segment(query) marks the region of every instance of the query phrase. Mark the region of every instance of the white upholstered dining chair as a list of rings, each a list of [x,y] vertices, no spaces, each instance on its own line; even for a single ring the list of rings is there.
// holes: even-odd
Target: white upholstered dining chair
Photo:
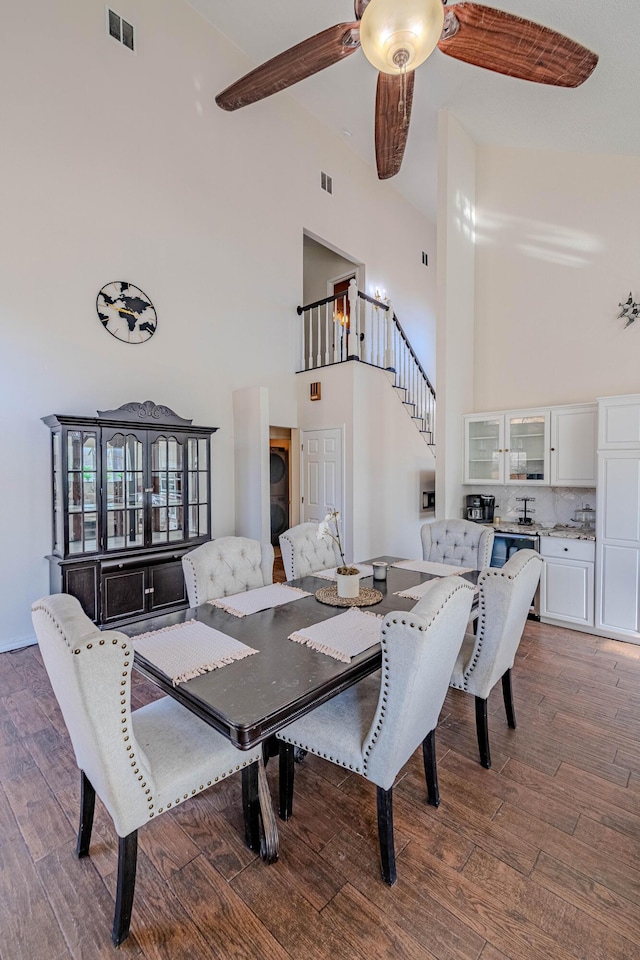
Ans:
[[[417,748],[422,744],[429,804],[439,805],[434,734],[454,663],[463,637],[473,596],[473,586],[458,576],[434,580],[427,594],[409,611],[397,611],[387,614],[381,622],[382,670],[352,686],[286,727],[276,735],[280,741],[280,817],[286,820],[292,815],[295,748],[305,750],[361,775],[377,786],[378,829],[384,882],[392,885],[396,879],[392,803],[393,785],[400,770]]]
[[[481,570],[490,566],[494,535],[494,530],[484,525],[461,519],[447,519],[423,525],[421,531],[423,559],[441,563]]]
[[[543,561],[537,552],[530,550],[518,550],[502,568],[490,568],[483,571],[478,580],[479,594],[479,614],[476,634],[466,633],[451,678],[451,686],[475,696],[477,738],[482,766],[488,769],[491,765],[488,730],[487,699],[494,685],[501,679],[508,726],[515,730],[516,724],[511,682],[511,671],[527,617],[540,578]]]
[[[211,600],[271,584],[273,579],[274,550],[270,543],[243,537],[230,536],[218,538],[203,544],[181,557],[189,604],[194,607]]]
[[[339,566],[342,562],[337,545],[330,537],[324,537],[318,538],[318,524],[313,522],[305,522],[289,529],[279,536],[279,540],[286,579],[292,580],[307,576],[315,572]]]
[[[89,855],[96,792],[112,818],[118,838],[118,872],[112,940],[117,946],[128,937],[134,896],[137,856],[137,828],[236,772],[241,770],[246,842],[252,850],[260,849],[257,762],[261,748],[240,752],[232,743],[172,698],[165,697],[131,711],[132,641],[118,631],[101,631],[86,617],[77,599],[63,593],[37,600],[32,607],[33,621],[42,657],[69,733],[81,775],[80,820],[76,850],[78,858]]]

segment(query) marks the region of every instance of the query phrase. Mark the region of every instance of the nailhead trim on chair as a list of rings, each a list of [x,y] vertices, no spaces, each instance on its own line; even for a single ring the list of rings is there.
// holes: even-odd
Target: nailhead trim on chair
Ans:
[[[477,630],[478,645],[471,662],[464,676],[464,681],[462,685],[455,683],[449,684],[454,688],[468,691],[468,679],[475,668],[481,652],[486,621],[486,605],[484,597],[484,593],[480,589],[480,597],[479,601],[480,613]],[[505,574],[501,568],[490,568],[484,570],[478,580],[478,585],[480,588],[489,577],[505,577],[513,581],[516,578],[511,574]],[[518,572],[517,576],[521,575],[533,558],[529,557]]]
[[[194,587],[193,586],[194,592],[195,606],[200,605],[200,600],[198,596],[197,587],[197,580],[195,572],[195,568],[192,561],[187,554],[182,557],[183,562],[188,564],[191,568]]]

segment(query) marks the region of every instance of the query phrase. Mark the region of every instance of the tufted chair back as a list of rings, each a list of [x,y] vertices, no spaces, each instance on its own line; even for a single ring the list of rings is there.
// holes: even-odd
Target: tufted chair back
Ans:
[[[498,680],[512,667],[533,597],[539,581],[543,562],[539,554],[531,550],[518,550],[502,568],[491,568],[484,571],[478,579],[479,593],[479,616],[476,636],[467,635],[451,678],[451,685],[464,690],[484,700]]]
[[[451,674],[468,622],[474,589],[468,581],[458,577],[448,577],[433,581],[433,586],[410,612],[393,612],[385,617],[381,631],[382,659],[382,676],[377,711],[362,747],[364,776],[386,791],[391,788],[400,769],[429,732],[435,729],[448,688]]]
[[[270,543],[242,537],[229,536],[219,538],[204,544],[183,556],[182,562],[190,607],[195,607],[210,600],[267,585],[273,582],[274,551]]]
[[[292,580],[307,576],[315,572],[339,566],[342,561],[336,544],[328,537],[318,538],[318,524],[313,522],[306,522],[291,528],[280,535],[279,540],[284,568],[287,580]]]
[[[495,531],[483,525],[460,519],[446,519],[423,525],[421,529],[423,559],[448,564],[481,570],[490,566]]]
[[[100,631],[84,613],[77,599],[65,593],[36,600],[31,609],[40,651],[71,739],[81,776],[80,795],[80,820],[76,853],[79,858],[89,855],[96,794],[100,797],[113,820],[118,837],[118,863],[112,941],[118,947],[129,934],[134,895],[137,858],[137,834],[139,827],[241,769],[246,842],[255,851],[260,845],[257,762],[261,754],[260,746],[240,754],[232,743],[171,697],[161,697],[131,712],[131,677],[134,655],[132,640],[119,631]]]
[[[124,634],[114,631],[100,631],[85,615],[78,600],[68,594],[59,594],[38,600],[32,607],[32,616],[41,654],[72,742],[78,767],[84,772],[109,811],[119,835],[126,836],[149,819],[149,798],[156,796],[156,787],[146,755],[134,735],[130,701],[133,652],[131,641]]]

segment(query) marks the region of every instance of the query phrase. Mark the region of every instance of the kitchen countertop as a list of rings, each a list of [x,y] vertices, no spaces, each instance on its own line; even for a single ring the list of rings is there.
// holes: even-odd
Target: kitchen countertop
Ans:
[[[531,535],[557,537],[563,538],[595,541],[596,537],[594,530],[576,526],[569,526],[557,523],[554,527],[545,527],[533,523],[529,525],[519,524],[515,522],[501,521],[500,524],[486,525],[492,527],[496,533],[512,533],[526,536]]]

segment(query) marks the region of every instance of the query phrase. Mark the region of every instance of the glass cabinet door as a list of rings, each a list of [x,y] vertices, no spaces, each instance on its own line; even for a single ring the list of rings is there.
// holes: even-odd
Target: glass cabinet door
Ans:
[[[465,482],[492,483],[502,483],[504,475],[503,471],[504,449],[504,419],[501,415],[491,418],[475,418],[469,417],[465,419]]]
[[[191,437],[188,442],[188,538],[192,539],[209,535],[209,484],[208,461],[208,439]]]
[[[137,435],[118,432],[106,440],[105,449],[106,541],[106,549],[110,551],[144,546],[144,526],[143,505],[144,489],[143,444]]]
[[[160,436],[151,443],[151,545],[179,541],[185,539],[183,492],[183,443],[173,436],[167,437]]]
[[[97,529],[97,437],[96,431],[68,430],[66,437],[66,480],[68,504],[68,549],[70,554],[78,554],[96,552],[98,548]],[[59,498],[60,491],[54,490],[54,504]],[[56,448],[54,444],[54,458],[56,455]]]
[[[548,462],[548,447],[549,414],[542,412],[530,414],[524,412],[506,416],[507,473],[505,478],[506,482],[549,483]]]

